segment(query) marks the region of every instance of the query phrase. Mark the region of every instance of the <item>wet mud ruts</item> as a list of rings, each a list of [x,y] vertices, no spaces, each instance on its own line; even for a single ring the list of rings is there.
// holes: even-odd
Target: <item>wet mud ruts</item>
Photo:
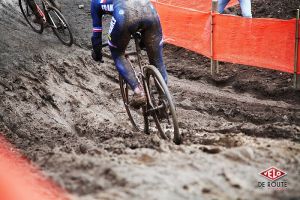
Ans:
[[[165,46],[164,56],[170,78],[169,86],[175,101],[184,143],[180,146],[161,140],[157,134],[148,135],[132,130],[121,100],[116,71],[112,61],[108,57],[103,64],[92,62],[90,55],[91,23],[88,0],[62,1],[62,11],[73,28],[76,43],[70,48],[63,46],[48,28],[42,35],[34,33],[26,24],[19,10],[16,2],[0,1],[0,130],[10,142],[14,145],[44,172],[72,194],[74,199],[244,199],[250,196],[254,199],[296,199],[300,197],[299,189],[300,135],[300,93],[292,88],[292,75],[274,71],[227,63],[221,63],[221,75],[216,79],[211,79],[209,59],[181,48],[170,45]],[[287,172],[288,190],[278,191],[257,189],[257,181],[265,181],[257,173],[273,165]],[[253,8],[254,16],[263,17],[271,16],[280,17],[290,16],[289,7],[293,8],[296,1],[287,0],[273,3],[269,8],[271,1],[254,1]],[[104,17],[104,25],[108,25],[110,17]],[[279,15],[275,9],[276,5],[283,12]],[[78,9],[78,4],[85,4],[84,9]]]

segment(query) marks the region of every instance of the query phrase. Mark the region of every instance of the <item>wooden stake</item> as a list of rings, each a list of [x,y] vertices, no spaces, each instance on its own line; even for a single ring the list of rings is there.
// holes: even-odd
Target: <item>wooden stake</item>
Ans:
[[[218,0],[212,0],[211,17],[211,75],[214,76],[217,74],[218,74],[219,70],[219,65],[218,61],[213,59],[214,51],[213,45],[214,39],[214,35],[213,31],[214,33],[214,29],[213,25],[214,27],[213,14],[217,12],[218,12]]]

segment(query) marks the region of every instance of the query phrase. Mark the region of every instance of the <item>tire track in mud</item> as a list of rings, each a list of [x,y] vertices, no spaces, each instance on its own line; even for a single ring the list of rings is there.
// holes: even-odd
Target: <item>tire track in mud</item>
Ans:
[[[299,141],[300,128],[299,130],[300,119],[299,117],[300,108],[295,108],[295,106],[287,103],[278,101],[257,99],[249,95],[243,95],[235,93],[229,89],[223,89],[194,81],[183,80],[175,78],[171,78],[171,87],[174,94],[177,106],[187,111],[196,111],[210,115],[224,118],[228,122],[235,124],[233,127],[222,129],[222,127],[218,127],[217,129],[210,130],[210,132],[230,133],[231,132],[242,132],[248,135],[275,138],[288,138]],[[186,124],[193,124],[192,120]],[[185,128],[186,128],[190,125],[186,125]],[[209,129],[205,128],[207,132]],[[193,117],[192,119],[198,119]]]

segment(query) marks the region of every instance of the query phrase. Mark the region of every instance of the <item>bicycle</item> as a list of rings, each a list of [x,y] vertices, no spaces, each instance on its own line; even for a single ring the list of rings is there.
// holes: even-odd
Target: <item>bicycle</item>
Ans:
[[[122,97],[125,108],[128,115],[131,123],[136,131],[140,131],[143,129],[146,134],[150,134],[150,124],[151,122],[150,117],[152,117],[152,121],[154,121],[158,132],[163,139],[169,139],[173,140],[176,144],[180,144],[182,141],[179,129],[175,108],[171,95],[165,82],[160,72],[155,66],[149,65],[142,63],[142,56],[141,52],[142,50],[140,47],[141,34],[138,32],[132,35],[132,39],[134,39],[135,47],[135,51],[130,52],[125,54],[126,58],[135,72],[138,78],[138,80],[142,82],[143,88],[146,95],[147,103],[138,110],[130,106],[130,97],[129,92],[131,91],[130,87],[119,74],[119,83]],[[133,55],[136,56],[139,71],[137,74],[135,68],[129,57]],[[108,46],[107,43],[102,46]]]
[[[19,4],[21,11],[27,22],[34,31],[41,34],[46,26],[51,27],[54,33],[57,37],[64,45],[71,46],[73,43],[73,35],[69,26],[65,18],[57,8],[53,6],[52,5],[48,0],[42,0],[40,1],[41,5],[36,4],[39,12],[42,15],[43,19],[46,23],[44,24],[37,24],[32,21],[35,16],[28,4],[26,0],[19,0]],[[42,6],[43,10],[39,7]]]

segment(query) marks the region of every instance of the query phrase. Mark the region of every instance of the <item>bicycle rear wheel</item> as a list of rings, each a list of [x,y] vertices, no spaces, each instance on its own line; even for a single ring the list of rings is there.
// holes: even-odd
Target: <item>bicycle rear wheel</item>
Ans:
[[[54,7],[48,7],[48,18],[47,20],[50,25],[51,23],[51,27],[54,33],[58,38],[64,45],[71,46],[73,43],[73,35],[69,25],[64,17],[58,9]]]
[[[157,68],[151,65],[149,65],[144,67],[144,72],[147,85],[145,86],[147,87],[146,92],[148,104],[147,108],[147,112],[152,116],[155,122],[158,131],[163,139],[169,139],[174,141],[174,143],[179,144],[182,142],[181,139],[175,108],[173,101],[167,86],[163,78]]]
[[[130,106],[130,94],[129,96],[130,87],[121,76],[120,74],[119,77],[119,81],[121,92],[122,97],[125,108],[131,123],[136,131],[142,131],[144,125],[144,131],[147,133],[149,133],[147,123],[147,117],[145,114],[145,107],[143,107],[139,109],[135,109]]]
[[[19,0],[19,4],[21,11],[27,22],[34,31],[41,34],[42,33],[44,28],[43,24],[38,24],[33,22],[33,19],[35,19],[35,16],[33,12],[29,6],[26,0]]]

